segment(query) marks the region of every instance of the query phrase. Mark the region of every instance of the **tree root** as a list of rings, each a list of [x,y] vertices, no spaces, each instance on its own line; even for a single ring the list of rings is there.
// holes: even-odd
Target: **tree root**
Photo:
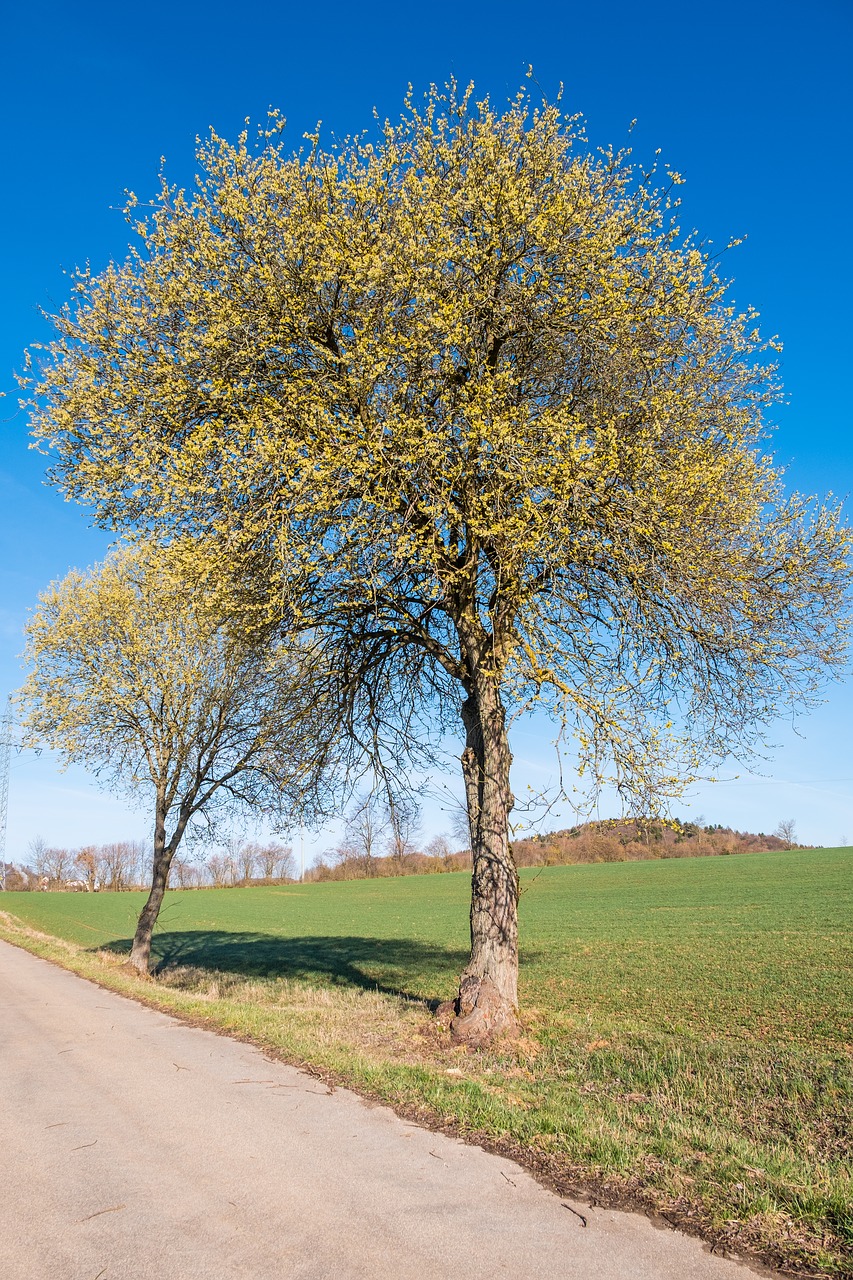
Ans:
[[[515,1006],[501,995],[496,986],[489,978],[469,974],[462,977],[459,993],[455,1000],[446,1002],[440,1006],[435,1015],[442,1021],[448,1021],[452,1039],[455,1043],[478,1047],[486,1045],[496,1038],[515,1038],[521,1033]]]

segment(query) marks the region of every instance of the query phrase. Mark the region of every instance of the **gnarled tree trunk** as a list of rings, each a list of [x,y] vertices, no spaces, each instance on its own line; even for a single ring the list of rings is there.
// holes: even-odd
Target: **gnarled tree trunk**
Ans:
[[[509,844],[508,818],[514,802],[510,787],[511,756],[498,684],[493,678],[479,678],[463,705],[461,713],[467,737],[462,762],[468,808],[473,864],[470,922],[471,956],[461,979],[451,1030],[455,1039],[475,1044],[484,1043],[495,1035],[517,1032],[518,922],[518,876]]]

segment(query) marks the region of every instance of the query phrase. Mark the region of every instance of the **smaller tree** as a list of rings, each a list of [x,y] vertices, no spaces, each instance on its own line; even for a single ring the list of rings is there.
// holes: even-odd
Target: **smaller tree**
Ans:
[[[796,821],[792,818],[788,818],[780,821],[776,829],[773,834],[784,842],[785,848],[789,850],[793,848],[796,842]]]
[[[99,847],[97,852],[99,861],[99,877],[102,888],[115,892],[127,891],[138,881],[141,863],[144,858],[144,848],[139,841],[114,841]]]
[[[435,836],[427,843],[425,851],[429,856],[439,860],[446,860],[453,852],[447,835],[442,833]]]
[[[73,853],[66,848],[49,846],[45,845],[41,850],[35,862],[36,870],[41,878],[48,881],[50,885],[61,887],[72,868],[74,859]]]
[[[320,854],[316,862],[318,869],[322,866],[328,868],[333,868],[339,872],[339,878],[352,879],[369,877],[372,873],[368,870],[364,859],[360,856],[357,848],[346,836],[336,845],[327,849]]]
[[[356,797],[347,818],[343,848],[351,851],[351,856],[360,862],[365,876],[371,877],[377,874],[376,865],[380,843],[387,833],[387,810],[383,810],[378,794],[374,789],[364,792]]]
[[[274,841],[254,846],[257,869],[264,880],[285,879],[294,879],[295,865],[292,847],[283,845]]]
[[[182,889],[196,888],[200,886],[202,878],[201,870],[197,862],[181,853],[177,853],[173,859],[172,866],[172,879],[177,878],[178,886]]]
[[[241,837],[230,837],[226,843],[227,855],[232,867],[232,883],[239,883],[248,884],[255,877],[257,868],[257,846]]]
[[[214,887],[221,888],[228,886],[231,882],[232,870],[232,864],[226,855],[215,853],[207,858],[205,864],[207,872]]]
[[[44,875],[44,861],[48,846],[44,837],[37,833],[28,843],[27,850],[30,862],[37,876]]]
[[[406,856],[416,851],[416,846],[421,827],[421,813],[419,804],[411,795],[403,794],[395,795],[389,790],[386,801],[386,823],[389,833],[387,843],[388,853],[401,870]]]
[[[99,881],[100,861],[99,850],[94,846],[86,846],[76,851],[74,859],[75,869],[85,881],[89,892],[95,892],[100,886]]]
[[[183,568],[186,562],[181,546],[164,549],[140,544],[116,549],[104,563],[85,575],[75,571],[48,589],[27,627],[30,672],[21,696],[27,744],[42,742],[58,752],[64,764],[77,762],[89,767],[104,783],[150,798],[154,822],[150,893],[138,921],[129,962],[143,973],[148,971],[153,930],[162,903],[173,858],[190,824],[203,815],[207,820],[258,807],[271,819],[317,805],[334,737],[311,679],[313,658],[307,645],[297,649],[269,636],[248,642],[214,620],[200,592],[190,589]],[[130,845],[111,846],[110,888],[125,887],[131,876]]]

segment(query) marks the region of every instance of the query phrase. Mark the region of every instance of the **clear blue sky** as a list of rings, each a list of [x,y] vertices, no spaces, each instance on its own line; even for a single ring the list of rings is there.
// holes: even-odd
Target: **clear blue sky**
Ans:
[[[398,113],[408,82],[420,89],[451,74],[502,100],[520,86],[528,63],[548,96],[564,82],[566,106],[587,116],[591,143],[624,142],[629,121],[639,119],[631,140],[640,159],[662,147],[663,158],[685,175],[684,221],[721,246],[734,234],[750,237],[728,260],[737,302],[758,306],[765,331],[782,335],[787,404],[779,408],[775,451],[797,488],[848,495],[853,489],[853,442],[849,394],[852,290],[850,239],[851,177],[849,154],[853,9],[848,0],[763,0],[709,5],[557,2],[399,5],[173,3],[61,5],[18,5],[4,23],[1,86],[5,192],[0,203],[3,303],[0,313],[0,417],[0,694],[19,683],[20,628],[40,589],[74,565],[85,566],[103,554],[108,538],[90,527],[85,513],[42,484],[43,459],[27,449],[27,424],[16,408],[15,372],[27,345],[48,335],[38,308],[56,309],[68,295],[65,271],[89,259],[96,270],[124,253],[128,234],[120,210],[124,189],[153,193],[161,155],[173,182],[192,181],[195,137],[212,127],[233,138],[247,115],[258,121],[272,104],[287,116],[293,145],[318,120],[339,135],[371,126],[373,107],[382,115]],[[827,845],[853,835],[853,681],[828,690],[828,704],[799,725],[800,738],[780,724],[778,750],[764,777],[699,788],[694,807],[709,820],[769,831],[781,817],[795,817],[802,838]],[[48,756],[13,759],[8,855],[20,858],[34,833],[67,845],[145,833],[148,824],[96,790],[76,771],[60,777]],[[516,734],[517,789],[554,773],[541,724]]]

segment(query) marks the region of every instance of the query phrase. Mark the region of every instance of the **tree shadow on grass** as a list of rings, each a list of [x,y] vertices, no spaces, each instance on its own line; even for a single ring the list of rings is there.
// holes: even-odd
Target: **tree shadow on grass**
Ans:
[[[287,938],[256,932],[233,932],[214,930],[193,930],[155,933],[152,948],[152,965],[157,973],[179,966],[189,966],[248,977],[281,978],[330,983],[390,994],[434,1007],[452,991],[458,974],[467,961],[467,952],[411,939],[350,936],[316,936]],[[133,940],[127,938],[110,941],[97,949],[127,955]],[[437,990],[447,993],[444,997],[426,993]]]

